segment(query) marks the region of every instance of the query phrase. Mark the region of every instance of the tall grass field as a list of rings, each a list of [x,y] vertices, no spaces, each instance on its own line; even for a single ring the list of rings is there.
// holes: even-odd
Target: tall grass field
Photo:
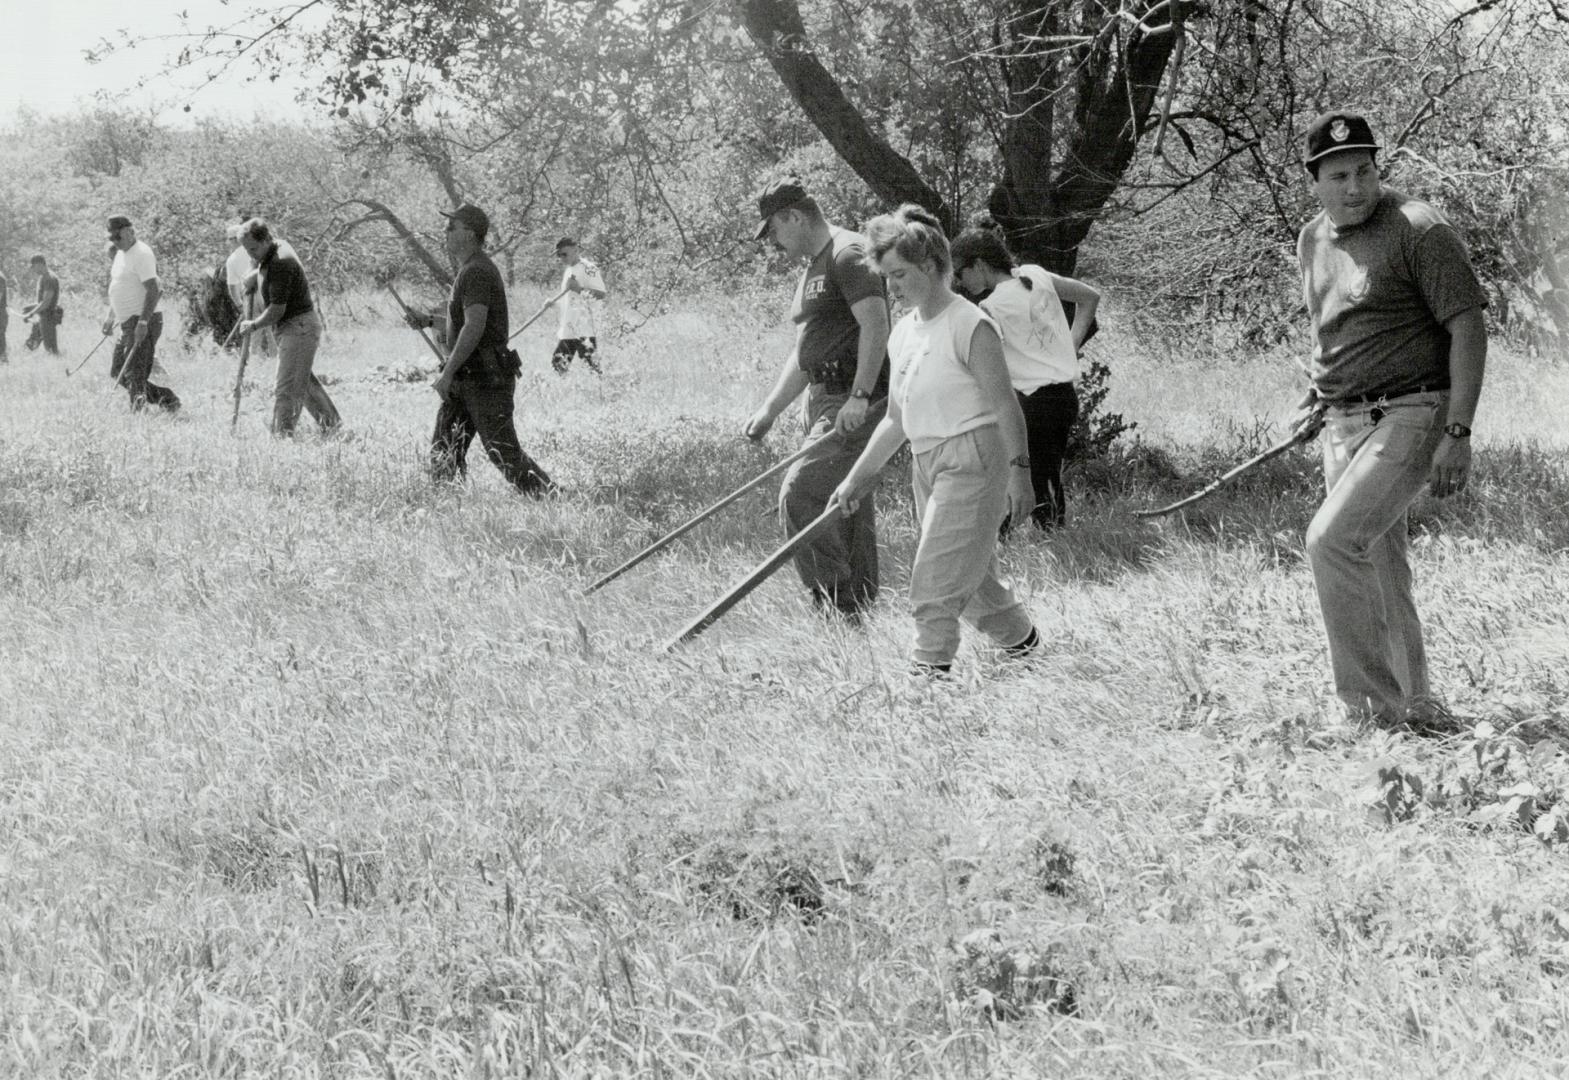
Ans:
[[[1556,1077],[1569,1070],[1569,366],[1494,348],[1476,436],[1476,476],[1464,496],[1414,508],[1412,555],[1437,686],[1464,724],[1447,739],[1358,731],[1338,721],[1302,535],[1320,491],[1314,447],[1287,455],[1183,515],[1141,522],[1131,512],[1174,500],[1279,437],[1302,384],[1289,348],[1253,360],[1106,317],[1091,351],[1113,367],[1111,407],[1140,426],[1111,460],[1073,465],[1067,528],[1010,538],[1002,557],[1046,639],[1039,659],[1021,666],[968,639],[951,681],[908,676],[905,586],[915,535],[905,477],[892,467],[877,495],[885,593],[863,628],[821,621],[788,566],[685,649],[667,655],[663,642],[780,542],[769,485],[598,593],[582,592],[600,574],[794,449],[797,426],[783,421],[760,447],[738,435],[789,348],[780,294],[697,300],[604,343],[605,374],[551,372],[549,318],[523,334],[517,420],[524,444],[569,492],[547,503],[517,497],[475,447],[467,484],[433,486],[423,466],[436,406],[425,349],[376,296],[331,305],[318,369],[345,418],[345,436],[269,437],[271,363],[254,356],[231,432],[235,355],[173,331],[161,352],[184,411],[135,414],[107,378],[108,348],[67,378],[98,337],[88,321],[67,323],[60,359],[22,350],[15,324],[0,381],[0,1077],[376,1077]],[[521,289],[513,310],[531,313],[544,297]]]

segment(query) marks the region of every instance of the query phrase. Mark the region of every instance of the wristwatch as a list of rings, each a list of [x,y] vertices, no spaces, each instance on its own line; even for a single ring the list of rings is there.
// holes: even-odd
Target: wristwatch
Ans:
[[[1444,434],[1456,439],[1464,439],[1470,437],[1472,433],[1471,428],[1463,424],[1457,422],[1448,424],[1443,429]]]
[[[1031,469],[1031,463],[1028,455],[1019,455],[1010,460],[1010,465],[1016,468]]]
[[[872,396],[872,391],[861,389],[852,389],[849,397],[869,401]]]

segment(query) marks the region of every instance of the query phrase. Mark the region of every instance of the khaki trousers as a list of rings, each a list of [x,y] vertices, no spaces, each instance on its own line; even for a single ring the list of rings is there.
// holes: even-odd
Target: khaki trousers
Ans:
[[[1349,708],[1387,722],[1399,721],[1412,703],[1430,692],[1422,628],[1413,601],[1411,572],[1407,557],[1408,508],[1425,486],[1447,412],[1448,391],[1401,396],[1381,403],[1331,408],[1326,417],[1323,454],[1327,497],[1310,524],[1305,542],[1322,610],[1337,694]]]
[[[294,432],[302,407],[310,413],[323,431],[331,431],[340,425],[340,417],[329,395],[313,373],[313,363],[321,338],[321,322],[313,310],[276,325],[276,338],[278,353],[272,431],[278,435],[289,435]]]
[[[911,659],[926,665],[950,665],[960,644],[960,618],[1005,648],[1020,644],[1029,636],[1033,622],[1007,583],[1000,579],[996,554],[999,528],[1006,512],[1010,464],[999,428],[994,423],[947,439],[913,458],[912,483],[921,534],[911,573],[909,593],[917,628]]]

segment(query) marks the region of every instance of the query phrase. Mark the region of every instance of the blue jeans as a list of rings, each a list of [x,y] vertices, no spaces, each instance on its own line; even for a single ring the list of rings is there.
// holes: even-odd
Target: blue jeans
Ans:
[[[1407,551],[1408,508],[1425,486],[1447,414],[1447,390],[1401,396],[1377,403],[1330,407],[1324,430],[1324,473],[1328,495],[1308,527],[1306,546],[1321,605],[1337,694],[1349,709],[1387,723],[1400,721],[1415,700],[1429,695],[1430,687],[1421,624],[1414,605]]]

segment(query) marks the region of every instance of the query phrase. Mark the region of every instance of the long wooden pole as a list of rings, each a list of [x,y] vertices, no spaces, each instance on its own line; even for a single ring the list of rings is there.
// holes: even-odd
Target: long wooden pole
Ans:
[[[508,338],[509,343],[536,321],[553,305],[565,296],[569,290],[565,288],[545,303],[538,311],[516,330],[511,333]]]
[[[1183,499],[1163,507],[1135,512],[1134,516],[1141,519],[1165,516],[1198,502],[1220,490],[1247,472],[1284,453],[1295,445],[1309,441],[1318,434],[1318,426],[1306,425],[1290,436],[1228,471],[1201,490]]]
[[[664,651],[672,652],[699,635],[743,599],[792,557],[795,551],[835,524],[844,512],[839,505],[832,505],[772,553],[768,558],[689,623],[674,637],[666,643]]]
[[[423,328],[416,328],[419,334],[438,361],[438,368],[446,364],[446,358],[428,336]],[[387,285],[388,290],[406,314],[413,315],[413,310],[405,303],[390,281]]]
[[[817,445],[815,440],[804,445],[760,474],[640,551],[629,559],[584,589],[585,595],[592,593],[626,573],[735,501],[786,469],[809,453]]]
[[[243,379],[247,363],[253,335],[248,329],[242,336],[241,349],[235,385],[233,392],[233,410],[231,418],[231,431],[236,427],[240,409]],[[255,295],[253,292],[247,295],[245,321],[250,321],[253,312]]]

